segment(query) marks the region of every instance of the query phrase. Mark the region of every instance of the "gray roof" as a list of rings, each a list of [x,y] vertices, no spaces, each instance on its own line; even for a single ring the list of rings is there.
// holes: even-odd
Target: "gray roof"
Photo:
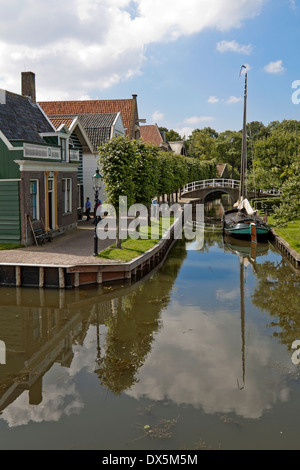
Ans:
[[[0,106],[0,130],[9,141],[28,141],[36,143],[45,143],[44,139],[38,134],[45,133],[54,132],[53,128],[40,109],[36,104],[31,103],[29,99],[26,97],[6,91],[7,92],[2,91],[2,98]]]
[[[111,129],[114,123],[118,113],[109,113],[105,114],[95,113],[97,114],[55,115],[50,115],[49,119],[53,120],[53,122],[57,120],[65,120],[74,119],[78,117],[95,151],[97,151],[98,147],[102,145],[110,139],[111,133]]]

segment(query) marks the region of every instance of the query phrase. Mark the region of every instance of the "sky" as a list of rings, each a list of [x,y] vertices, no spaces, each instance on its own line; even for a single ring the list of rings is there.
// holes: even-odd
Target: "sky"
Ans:
[[[78,0],[0,0],[0,88],[21,94],[21,71],[31,71],[36,73],[37,101],[92,99],[126,99],[137,93],[140,118],[152,124],[176,130],[183,137],[188,137],[194,129],[210,126],[219,132],[242,129],[244,80],[239,74],[242,65],[248,65],[248,121],[260,121],[267,125],[273,120],[300,119],[300,72],[299,68],[300,34],[300,0],[79,0]]]

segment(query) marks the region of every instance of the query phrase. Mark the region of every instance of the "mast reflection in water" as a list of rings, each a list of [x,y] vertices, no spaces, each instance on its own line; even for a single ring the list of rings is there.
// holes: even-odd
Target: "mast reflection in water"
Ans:
[[[248,246],[232,245],[216,230],[206,232],[203,248],[199,251],[189,250],[189,244],[179,240],[164,266],[136,284],[114,285],[71,292],[1,289],[0,338],[6,345],[6,364],[0,364],[0,449],[127,449],[195,449],[298,448],[299,370],[291,361],[291,344],[300,337],[299,306],[299,275],[271,245],[258,245],[255,252]]]

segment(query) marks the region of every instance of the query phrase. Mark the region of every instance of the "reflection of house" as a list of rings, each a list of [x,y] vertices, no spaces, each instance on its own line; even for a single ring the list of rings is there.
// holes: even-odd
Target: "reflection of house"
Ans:
[[[51,295],[51,306],[41,306],[45,301],[45,291],[38,299],[23,291],[17,294],[13,289],[6,297],[0,308],[0,329],[1,335],[0,348],[2,343],[6,345],[6,361],[0,366],[0,413],[18,398],[25,390],[29,390],[29,405],[39,405],[43,399],[43,376],[51,368],[54,363],[59,364],[63,367],[69,368],[74,357],[73,344],[82,344],[90,325],[97,315],[98,324],[104,324],[105,320],[111,315],[112,306],[110,300],[95,304],[95,299],[82,309],[75,303],[69,308],[58,292]],[[95,346],[95,358],[98,353]]]
[[[24,72],[22,76],[22,96],[0,89],[0,232],[0,242],[11,242],[29,244],[33,241],[29,220],[29,216],[34,226],[43,221],[47,230],[52,232],[73,227],[77,224],[77,211],[78,203],[77,199],[78,169],[80,162],[80,142],[76,145],[70,145],[70,131],[65,127],[57,131],[35,101],[35,75],[31,72]]]
[[[49,116],[52,123],[58,130],[64,125],[68,126],[73,140],[73,134],[72,129],[76,127],[76,123],[80,124],[80,125],[91,144],[91,145],[83,150],[83,155],[81,159],[82,165],[79,170],[81,176],[83,181],[83,198],[89,197],[93,201],[94,195],[92,182],[92,178],[98,165],[99,156],[98,153],[98,148],[113,137],[119,136],[125,134],[125,130],[120,112],[116,113],[104,114],[58,115],[53,115]],[[103,189],[99,197],[103,200],[105,199],[104,192]]]
[[[165,137],[165,132],[161,132],[158,127],[156,123],[155,125],[144,125],[140,127],[141,140],[145,141],[144,142],[158,146],[161,150],[166,151],[171,151],[171,148]]]

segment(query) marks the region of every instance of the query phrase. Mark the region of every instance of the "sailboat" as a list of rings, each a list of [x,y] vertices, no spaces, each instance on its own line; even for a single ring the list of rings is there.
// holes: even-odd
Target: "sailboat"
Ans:
[[[261,237],[265,238],[269,237],[271,230],[267,223],[267,221],[262,219],[257,213],[257,211],[253,210],[247,198],[245,180],[246,168],[247,140],[247,108],[248,80],[247,67],[243,64],[240,74],[241,75],[243,69],[246,69],[245,76],[244,109],[242,150],[241,161],[240,192],[239,199],[232,210],[226,211],[223,216],[223,232],[226,234],[234,237],[250,239],[254,241]]]

